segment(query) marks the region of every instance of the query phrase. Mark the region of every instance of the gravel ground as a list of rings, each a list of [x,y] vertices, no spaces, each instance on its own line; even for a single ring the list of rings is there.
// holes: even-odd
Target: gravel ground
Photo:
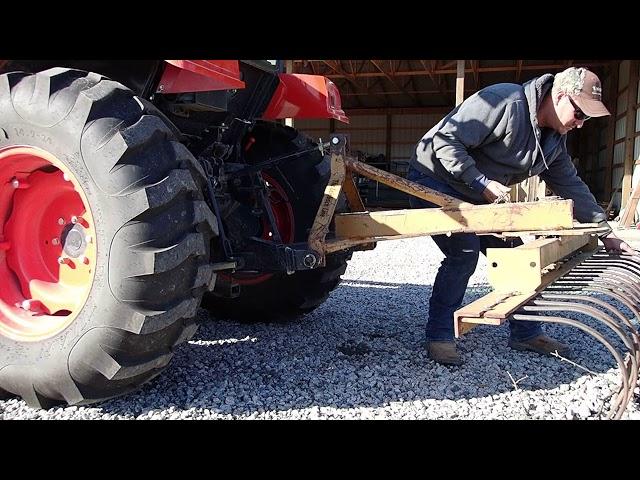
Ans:
[[[288,325],[242,324],[221,320],[208,321],[205,310],[198,312],[204,322],[193,340],[180,346],[168,370],[135,393],[88,407],[70,407],[36,411],[17,398],[0,402],[0,419],[423,419],[596,419],[620,383],[614,358],[598,342],[570,327],[547,325],[547,332],[573,346],[576,363],[592,373],[553,357],[513,351],[507,347],[508,327],[477,326],[458,343],[466,364],[461,367],[443,367],[428,359],[423,348],[428,296],[442,256],[429,237],[380,243],[375,250],[355,253],[339,287],[323,305],[299,321]],[[469,302],[488,292],[483,256],[464,300]],[[622,418],[640,419],[637,395]]]

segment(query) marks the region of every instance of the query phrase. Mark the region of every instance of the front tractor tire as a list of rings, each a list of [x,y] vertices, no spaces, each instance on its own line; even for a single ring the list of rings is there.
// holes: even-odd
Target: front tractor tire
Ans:
[[[203,171],[189,151],[175,137],[171,126],[127,88],[98,74],[71,69],[55,68],[34,74],[15,72],[0,75],[0,396],[19,395],[31,406],[45,408],[62,403],[75,405],[91,403],[127,393],[159,374],[168,365],[176,347],[196,332],[195,314],[202,296],[216,278],[209,264],[211,238],[217,234],[217,222],[202,196]]]

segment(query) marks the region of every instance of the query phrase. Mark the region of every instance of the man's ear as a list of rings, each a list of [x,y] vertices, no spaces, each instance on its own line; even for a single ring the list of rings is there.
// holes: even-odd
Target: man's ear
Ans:
[[[560,101],[565,94],[564,92],[556,92],[556,93],[553,97],[554,105],[557,106],[558,106]]]

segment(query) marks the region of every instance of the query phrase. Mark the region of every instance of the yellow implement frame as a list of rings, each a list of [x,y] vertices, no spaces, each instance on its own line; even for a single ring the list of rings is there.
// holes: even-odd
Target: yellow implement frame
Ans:
[[[330,139],[331,176],[309,235],[309,246],[318,256],[320,265],[324,265],[326,254],[347,249],[371,249],[377,241],[441,234],[469,233],[511,236],[533,235],[541,238],[522,246],[511,249],[488,249],[487,254],[489,282],[495,290],[490,294],[456,311],[454,317],[455,331],[457,337],[480,323],[501,324],[514,311],[556,279],[595,251],[597,247],[597,235],[608,228],[595,224],[576,224],[573,220],[573,201],[553,198],[532,202],[480,205],[471,204],[350,158],[346,154],[346,136],[336,134]],[[366,212],[353,179],[354,173],[370,178],[404,192],[440,206],[435,208]],[[344,192],[352,213],[334,214],[341,192]],[[327,239],[332,220],[335,227],[331,237]]]
[[[342,135],[334,135],[330,140],[331,176],[308,238],[309,247],[317,253],[323,266],[325,254],[374,244],[378,241],[439,234],[465,233],[510,235],[539,233],[551,236],[560,232],[569,235],[583,235],[600,231],[599,226],[573,224],[573,201],[553,198],[537,202],[478,205],[471,204],[350,158],[345,154],[346,138]],[[366,211],[353,180],[354,173],[370,178],[402,191],[440,206],[436,208],[393,210],[373,212]],[[352,213],[335,213],[341,191],[344,192]],[[331,237],[327,239],[332,220],[335,226]]]

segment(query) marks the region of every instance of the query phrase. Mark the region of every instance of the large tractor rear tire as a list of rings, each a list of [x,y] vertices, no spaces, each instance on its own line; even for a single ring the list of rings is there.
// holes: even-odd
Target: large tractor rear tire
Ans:
[[[187,148],[176,140],[171,126],[125,86],[94,73],[55,67],[36,74],[17,72],[0,75],[0,394],[20,395],[30,406],[46,408],[59,403],[86,404],[127,393],[159,374],[168,365],[176,346],[196,332],[195,314],[202,296],[216,278],[209,264],[211,238],[218,233],[215,218],[203,199],[201,184],[204,173]]]
[[[351,253],[338,253],[327,256],[325,267],[307,271],[300,271],[290,275],[283,273],[266,273],[226,275],[220,274],[217,279],[221,287],[232,281],[240,285],[240,295],[232,299],[206,293],[202,305],[211,311],[213,315],[248,323],[261,322],[285,322],[293,320],[313,310],[324,302],[339,283],[341,275],[345,272]],[[262,177],[269,183],[270,192],[269,199],[284,243],[302,242],[306,241],[324,193],[330,174],[330,161],[317,149],[284,162],[277,168],[265,170]],[[253,164],[271,158],[312,149],[317,146],[309,137],[290,127],[265,122],[258,123],[250,135],[246,156],[247,162]],[[271,238],[263,231],[251,233],[265,239]]]

